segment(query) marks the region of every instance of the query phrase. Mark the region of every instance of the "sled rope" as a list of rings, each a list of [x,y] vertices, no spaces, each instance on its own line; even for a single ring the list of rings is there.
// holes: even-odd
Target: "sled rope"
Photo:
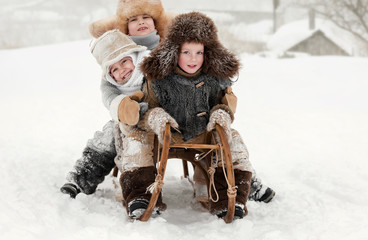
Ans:
[[[219,197],[218,192],[215,186],[214,177],[215,172],[216,172],[215,168],[218,167],[218,151],[221,151],[222,153],[222,146],[219,144],[220,149],[215,151],[215,162],[213,158],[211,160],[211,165],[208,170],[209,178],[210,181],[209,186],[209,196],[210,200],[214,202],[218,202],[219,201]],[[213,198],[211,189],[213,188],[214,191],[216,195],[216,200],[214,199]],[[216,139],[213,134],[212,137],[212,142],[216,143]]]
[[[116,176],[113,175],[114,179],[112,179],[112,182],[114,186],[115,190],[121,189],[119,188],[121,187],[117,184],[116,180]],[[117,201],[124,201],[124,197],[122,195],[118,195],[117,192],[115,198]],[[120,192],[121,194],[121,191]]]
[[[228,198],[235,198],[237,193],[237,186],[232,187],[228,180],[227,173],[225,168],[225,164],[224,159],[222,148],[220,150],[221,156],[221,160],[223,172],[226,182],[228,186],[227,192]]]
[[[200,161],[204,158],[215,149],[213,149],[209,150],[207,153],[203,153],[199,154],[198,158],[195,160],[199,162]]]
[[[162,188],[164,184],[163,179],[161,174],[158,174],[155,179],[155,182],[154,182],[150,185],[147,187],[146,192],[146,193],[150,192],[152,194],[157,188],[158,186],[160,190]]]
[[[112,181],[115,189],[118,189],[119,187],[119,186],[116,182],[114,178]]]
[[[214,177],[216,170],[215,168],[218,167],[219,157],[218,151],[222,152],[222,148],[221,144],[218,144],[220,148],[221,149],[216,150],[215,153],[215,161],[212,156],[211,161],[211,165],[208,170],[210,182],[209,185],[209,196],[210,200],[214,202],[218,202],[219,201],[219,197],[218,192],[215,186]],[[216,199],[213,198],[211,188],[212,190],[212,187],[216,195]],[[212,142],[216,143],[216,139],[213,133],[212,135]]]
[[[210,200],[214,202],[218,202],[219,200],[219,196],[215,186],[214,179],[214,175],[216,170],[215,169],[213,166],[209,167],[208,172],[208,173],[210,177],[209,190],[209,196]],[[216,195],[216,199],[213,198],[211,189],[213,188],[214,191]]]
[[[208,172],[210,176],[210,187],[209,191],[210,199],[215,202],[219,201],[218,197],[218,193],[215,187],[214,183],[214,179],[215,167],[219,166],[218,165],[219,159],[218,155],[219,156],[220,154],[220,159],[223,171],[224,176],[228,187],[227,192],[228,198],[235,198],[237,193],[237,186],[232,187],[228,180],[227,173],[225,167],[224,154],[223,150],[222,145],[218,145],[220,146],[220,150],[216,150],[215,158],[216,156],[216,161],[212,161],[211,163],[211,167],[209,168]],[[213,200],[211,190],[212,186],[217,196],[217,200],[215,201]],[[215,140],[214,136],[212,135],[213,140]]]

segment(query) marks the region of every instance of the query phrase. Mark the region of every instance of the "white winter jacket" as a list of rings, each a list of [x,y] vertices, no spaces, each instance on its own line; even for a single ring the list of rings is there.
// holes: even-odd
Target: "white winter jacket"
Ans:
[[[137,91],[141,90],[143,82],[143,74],[140,70],[139,66],[142,61],[144,57],[149,56],[150,50],[140,52],[136,52],[130,55],[132,58],[135,68],[131,77],[128,82],[123,85],[118,84],[108,73],[102,78],[100,87],[102,95],[102,100],[104,105],[108,109],[113,120],[118,121],[118,107],[120,103],[123,98],[132,94]]]

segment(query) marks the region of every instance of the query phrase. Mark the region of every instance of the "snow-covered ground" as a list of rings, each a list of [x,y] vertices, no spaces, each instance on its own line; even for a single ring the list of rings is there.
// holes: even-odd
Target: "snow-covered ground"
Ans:
[[[193,192],[189,181],[181,178],[182,172],[180,161],[170,159],[165,179],[164,200],[169,207],[162,215],[147,222],[134,222],[129,220],[120,202],[116,202],[113,178],[109,176],[95,194],[88,196],[81,194],[74,200],[59,192],[59,188],[65,181],[65,176],[80,155],[87,141],[110,117],[101,103],[99,89],[100,69],[88,50],[89,40],[69,43],[14,50],[0,50],[1,69],[0,74],[0,163],[0,239],[46,239],[164,239],[217,239],[312,240],[316,239],[337,240],[359,240],[368,237],[368,193],[366,189],[368,185],[368,95],[368,58],[318,57],[307,57],[292,59],[272,59],[245,55],[241,56],[243,67],[239,79],[234,88],[239,100],[234,127],[240,130],[250,151],[251,160],[263,181],[277,191],[277,195],[271,204],[248,202],[249,215],[244,219],[227,224],[206,212],[193,199]]]

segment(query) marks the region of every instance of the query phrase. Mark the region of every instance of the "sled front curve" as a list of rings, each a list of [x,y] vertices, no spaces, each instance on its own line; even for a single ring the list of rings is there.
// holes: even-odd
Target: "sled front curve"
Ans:
[[[226,164],[226,169],[229,186],[228,191],[228,210],[226,215],[223,220],[227,223],[231,223],[233,220],[235,212],[235,198],[236,200],[235,181],[234,172],[231,153],[230,151],[230,147],[225,133],[223,129],[220,125],[216,124],[215,129],[216,127],[217,134],[218,132],[222,145],[223,143],[223,148],[224,156]],[[235,194],[231,194],[230,192],[234,192],[235,190]]]
[[[170,124],[167,123],[165,127],[164,137],[161,156],[160,162],[160,166],[159,166],[156,179],[160,176],[162,181],[163,180],[166,168],[168,158],[170,141],[171,137]],[[163,185],[157,184],[155,188],[153,190],[152,195],[150,201],[146,210],[139,220],[143,221],[147,221],[150,217],[155,206],[161,190],[162,186]]]
[[[147,221],[150,217],[153,211],[162,188],[162,184],[157,184],[158,181],[163,181],[167,163],[168,157],[181,158],[186,161],[188,161],[200,168],[208,183],[209,183],[207,172],[199,163],[195,161],[193,152],[182,151],[184,149],[196,150],[207,149],[211,149],[223,151],[223,155],[225,159],[226,173],[228,180],[228,208],[227,215],[223,218],[226,223],[230,223],[233,221],[235,210],[235,200],[236,196],[235,185],[235,180],[232,159],[229,146],[226,135],[222,127],[216,124],[215,128],[220,138],[221,144],[170,144],[171,138],[170,126],[167,122],[165,129],[163,143],[160,157],[159,166],[157,172],[156,180],[150,201],[146,210],[139,220],[142,221]],[[184,176],[186,172],[184,168]],[[159,147],[157,152],[160,152]]]

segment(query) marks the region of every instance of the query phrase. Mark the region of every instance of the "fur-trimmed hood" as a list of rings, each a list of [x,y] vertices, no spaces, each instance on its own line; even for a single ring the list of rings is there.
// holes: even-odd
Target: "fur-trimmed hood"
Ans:
[[[233,53],[232,53],[223,46],[218,39],[217,33],[217,29],[212,19],[201,13],[197,12],[192,12],[190,13],[182,14],[175,17],[168,31],[166,39],[159,44],[143,62],[141,68],[148,80],[159,80],[169,75],[177,66],[181,45],[185,42],[193,42],[202,43],[204,46],[204,62],[202,68],[203,73],[216,77],[224,79],[228,79],[236,76],[239,70],[240,63]]]
[[[89,25],[89,30],[92,36],[97,37],[101,36],[106,31],[114,29],[119,29],[123,34],[128,34],[128,19],[131,17],[143,14],[148,14],[153,18],[157,31],[161,39],[165,36],[168,23],[170,22],[173,17],[172,14],[165,13],[164,9],[160,0],[119,0],[116,15],[111,16],[97,21]]]

